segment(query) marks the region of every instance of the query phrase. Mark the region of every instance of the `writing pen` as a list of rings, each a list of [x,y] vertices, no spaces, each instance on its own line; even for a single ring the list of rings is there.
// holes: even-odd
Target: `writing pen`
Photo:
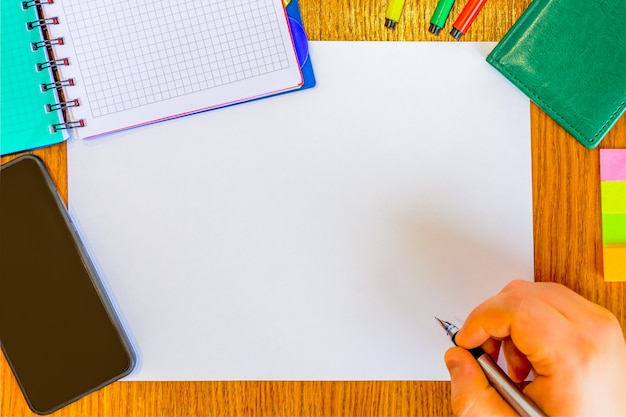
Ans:
[[[429,31],[437,36],[441,30],[444,26],[450,12],[453,6],[455,0],[439,0],[439,1],[433,14],[430,21]]]
[[[400,18],[405,1],[406,0],[390,0],[388,7],[385,14],[385,27],[393,30]]]
[[[481,10],[486,2],[486,0],[469,0],[453,24],[453,28],[450,33],[457,41],[464,33],[466,33],[470,26]]]
[[[491,385],[507,402],[513,409],[523,417],[546,417],[546,415],[535,403],[522,392],[519,388],[482,348],[479,347],[468,350],[477,361],[482,369]],[[435,317],[456,346],[455,336],[459,330],[455,325],[439,319]]]

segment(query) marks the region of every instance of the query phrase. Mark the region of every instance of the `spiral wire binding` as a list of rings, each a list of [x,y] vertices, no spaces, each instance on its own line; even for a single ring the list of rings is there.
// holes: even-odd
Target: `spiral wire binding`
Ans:
[[[27,26],[28,30],[32,30],[38,27],[46,28],[49,25],[54,25],[58,24],[58,19],[57,17],[54,17],[50,18],[44,18],[29,22],[27,22]]]
[[[52,39],[46,39],[42,41],[30,43],[32,48],[34,52],[35,51],[41,48],[50,47],[54,45],[63,45],[64,41],[62,37],[58,38]]]
[[[53,46],[60,46],[64,45],[64,41],[62,37],[51,39],[47,37],[47,26],[59,24],[58,17],[45,17],[43,11],[43,6],[53,4],[54,0],[29,0],[22,2],[22,8],[26,10],[32,7],[36,8],[39,19],[27,23],[27,29],[32,30],[39,27],[43,35],[43,40],[38,42],[33,42],[31,45],[33,52],[44,47],[50,60],[35,65],[38,72],[46,69],[50,69],[53,78],[52,82],[41,84],[41,91],[44,92],[52,90],[56,90],[59,98],[59,102],[46,105],[46,111],[49,112],[60,110],[63,115],[64,122],[51,125],[50,128],[52,133],[62,130],[72,129],[86,126],[83,119],[74,121],[69,120],[67,110],[68,108],[80,106],[80,99],[65,100],[65,88],[70,87],[75,85],[73,79],[60,80],[58,67],[70,65],[69,58],[65,58],[55,59]]]
[[[41,91],[44,92],[54,89],[61,89],[65,87],[74,86],[74,78],[70,78],[66,80],[56,81],[51,83],[47,83],[41,84]]]
[[[69,64],[69,59],[67,58],[64,58],[60,59],[55,59],[47,61],[42,63],[38,63],[36,67],[37,71],[41,71],[47,68],[51,68],[56,70],[59,66],[68,66]]]
[[[79,119],[81,120],[73,121],[69,121],[65,123],[61,123],[52,125],[51,128],[53,133],[55,133],[60,130],[64,130],[76,128],[85,126],[84,119]]]
[[[28,1],[24,1],[22,2],[22,6],[23,10],[27,10],[31,7],[35,7],[40,6],[43,4],[53,4],[53,0],[32,0]]]
[[[59,102],[54,104],[47,104],[46,107],[47,112],[50,112],[61,109],[65,109],[71,107],[76,107],[80,105],[79,100],[77,99],[73,99],[75,100]]]

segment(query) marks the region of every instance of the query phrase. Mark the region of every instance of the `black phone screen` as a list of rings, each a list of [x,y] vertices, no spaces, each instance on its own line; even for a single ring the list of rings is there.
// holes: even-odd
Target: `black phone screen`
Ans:
[[[20,387],[31,409],[39,414],[47,414],[130,373],[134,364],[134,353],[93,266],[42,162],[36,157],[29,155],[18,158],[0,167],[0,343]]]

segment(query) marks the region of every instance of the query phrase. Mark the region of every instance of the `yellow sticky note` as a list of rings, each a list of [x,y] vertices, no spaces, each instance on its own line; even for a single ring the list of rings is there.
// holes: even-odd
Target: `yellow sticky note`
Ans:
[[[626,181],[601,181],[601,205],[602,213],[607,214],[626,214]]]
[[[604,271],[604,280],[612,282],[626,281],[626,247],[615,247],[605,246],[603,249]]]

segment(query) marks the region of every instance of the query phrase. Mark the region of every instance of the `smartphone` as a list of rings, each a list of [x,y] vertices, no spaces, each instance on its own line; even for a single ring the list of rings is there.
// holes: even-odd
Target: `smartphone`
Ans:
[[[135,353],[84,245],[42,161],[36,156],[26,155],[0,166],[0,345],[30,408],[37,414],[48,414],[130,373],[135,363]]]

